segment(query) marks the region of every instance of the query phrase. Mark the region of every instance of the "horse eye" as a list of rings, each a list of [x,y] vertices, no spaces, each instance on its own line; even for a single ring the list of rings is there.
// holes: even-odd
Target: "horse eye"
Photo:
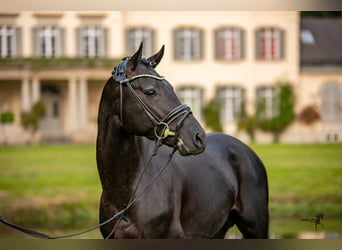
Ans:
[[[143,93],[146,95],[152,96],[156,94],[156,93],[155,89],[151,88],[143,90]]]

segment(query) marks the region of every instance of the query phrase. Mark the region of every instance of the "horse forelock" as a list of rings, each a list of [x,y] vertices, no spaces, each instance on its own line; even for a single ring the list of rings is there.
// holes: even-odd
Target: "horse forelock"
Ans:
[[[126,57],[122,59],[119,64],[115,66],[112,72],[112,77],[115,81],[119,81],[128,77],[127,74],[127,61],[128,61],[130,57]],[[153,61],[151,61],[145,58],[141,58],[139,63],[147,67],[147,69],[149,69],[158,74],[159,75],[154,69],[157,63]]]

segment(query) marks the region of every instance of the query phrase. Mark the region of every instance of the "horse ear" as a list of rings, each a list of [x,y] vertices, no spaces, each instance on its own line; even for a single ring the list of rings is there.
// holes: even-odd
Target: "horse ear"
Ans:
[[[154,68],[158,65],[162,58],[164,54],[164,48],[165,46],[163,45],[159,52],[149,58],[148,57],[148,61],[149,61],[151,66]]]
[[[128,75],[134,71],[138,65],[141,60],[142,56],[143,46],[143,42],[141,42],[139,48],[134,54],[134,55],[130,57],[129,61],[127,62],[126,73]]]

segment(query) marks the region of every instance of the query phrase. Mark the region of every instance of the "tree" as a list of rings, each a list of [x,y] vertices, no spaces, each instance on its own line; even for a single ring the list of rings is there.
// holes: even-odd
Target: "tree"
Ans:
[[[274,117],[270,118],[264,118],[262,114],[264,114],[265,110],[265,103],[261,102],[259,104],[258,102],[256,116],[258,129],[259,128],[264,131],[271,132],[273,135],[273,142],[279,142],[280,136],[289,125],[294,121],[296,116],[294,110],[295,100],[292,83],[286,82],[280,82],[278,86],[279,90],[276,98],[278,101],[278,112]]]
[[[27,112],[23,112],[21,115],[21,123],[22,127],[30,132],[32,136],[35,134],[38,129],[39,124],[39,120],[44,116],[45,111],[45,107],[43,102],[42,101],[38,101],[32,106],[31,110]]]
[[[223,130],[222,126],[220,122],[220,103],[215,99],[211,99],[204,108],[203,110],[204,116],[204,118],[206,125],[214,131],[218,132],[222,132]]]
[[[248,135],[251,142],[255,142],[255,132],[257,128],[257,124],[255,115],[252,115],[248,114],[245,105],[244,101],[241,106],[241,110],[238,122],[238,131],[245,130]]]

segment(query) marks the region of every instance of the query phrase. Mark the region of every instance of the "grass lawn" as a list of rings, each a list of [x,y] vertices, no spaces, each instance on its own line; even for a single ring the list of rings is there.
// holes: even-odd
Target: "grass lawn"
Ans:
[[[0,215],[12,221],[21,225],[41,230],[49,234],[63,234],[87,228],[98,223],[98,206],[101,189],[96,167],[95,152],[95,145],[41,145],[39,146],[17,147],[0,147]],[[342,144],[288,145],[281,144],[277,145],[268,144],[266,145],[251,145],[263,161],[267,169],[270,194],[270,234],[286,236],[294,235],[301,231],[314,231],[314,225],[300,220],[302,218],[311,218],[320,212],[324,213],[324,231],[331,232],[342,232]],[[7,237],[24,237],[23,234],[17,233],[0,225],[0,238]],[[100,237],[99,231],[81,236],[81,238],[96,238]]]
[[[270,205],[270,215],[271,219],[270,228],[271,233],[283,235],[292,235],[301,231],[314,231],[314,224],[302,221],[301,218],[313,218],[319,212],[325,213],[323,222],[326,231],[342,233],[342,144],[290,145],[282,144],[276,145],[269,145],[253,145],[251,146],[258,154],[263,161],[267,169],[269,183]]]

